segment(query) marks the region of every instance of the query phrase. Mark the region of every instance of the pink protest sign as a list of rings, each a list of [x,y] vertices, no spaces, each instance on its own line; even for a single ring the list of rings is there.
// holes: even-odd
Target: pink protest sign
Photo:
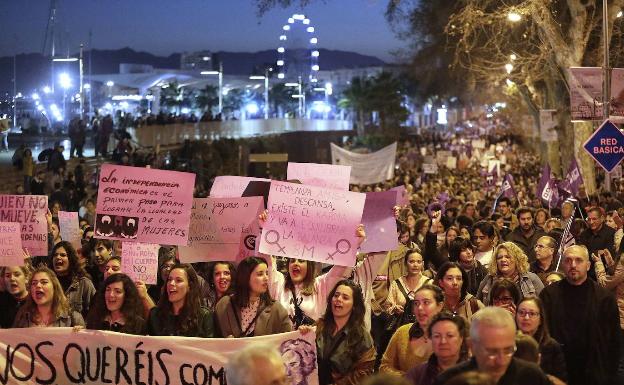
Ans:
[[[0,266],[24,266],[24,257],[22,248],[21,229],[22,224],[15,222],[0,222]]]
[[[48,209],[48,205],[47,196],[33,195],[0,195],[0,222],[17,222],[21,224],[21,231],[22,247],[26,248],[31,256],[44,256],[48,254],[48,246],[47,241],[48,233],[47,222],[45,216]]]
[[[239,260],[254,254],[256,238],[260,231],[258,224],[258,217],[264,208],[263,197],[245,197],[243,198],[196,198],[193,202],[188,246],[179,248],[180,260],[185,263],[202,262],[214,260]]]
[[[351,166],[325,164],[307,163],[299,163],[289,162],[287,170],[287,180],[299,180],[304,184],[333,189],[349,190],[349,183],[351,171]]]
[[[266,254],[316,261],[345,266],[353,266],[357,249],[356,229],[361,219],[366,195],[360,193],[282,182],[272,181],[268,203],[269,217],[262,231],[259,251]]]
[[[410,204],[410,202],[409,195],[405,186],[400,186],[392,188],[391,187],[390,191],[395,191],[396,193],[396,205],[402,206],[406,206]]]
[[[394,191],[390,190],[388,191],[366,193],[366,199],[362,218],[362,222],[365,226],[366,234],[366,239],[361,248],[361,252],[376,252],[394,250],[398,248],[398,240],[396,224],[393,208],[396,202],[397,195]]]
[[[147,284],[157,284],[158,262],[158,251],[160,246],[156,244],[147,244],[136,242],[123,242],[121,261],[122,261],[122,272],[128,275],[134,281],[141,281]]]
[[[210,192],[210,197],[216,198],[233,197],[241,197],[250,181],[270,181],[270,179],[239,176],[220,176],[216,177]]]
[[[96,212],[95,237],[127,241],[171,245],[187,245],[195,174],[188,173],[104,164],[101,168]]]
[[[59,211],[58,214],[59,223],[61,238],[66,241],[70,242],[75,249],[82,249],[81,236],[79,226],[78,212],[71,212]]]

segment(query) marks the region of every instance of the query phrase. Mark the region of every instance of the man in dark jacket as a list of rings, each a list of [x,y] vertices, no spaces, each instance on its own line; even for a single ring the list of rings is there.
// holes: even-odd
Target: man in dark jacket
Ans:
[[[477,371],[489,374],[497,385],[549,385],[550,381],[536,364],[512,357],[516,349],[515,342],[516,328],[514,318],[508,311],[498,307],[487,307],[477,312],[471,319],[470,336],[469,344],[473,353],[473,358],[448,369],[436,378],[435,385],[442,385],[455,376],[468,371]]]
[[[522,207],[517,210],[517,216],[519,220],[519,226],[515,228],[512,232],[507,235],[506,240],[513,242],[522,249],[529,259],[529,263],[536,261],[535,248],[535,244],[539,238],[546,235],[544,231],[538,228],[534,224],[534,214],[533,209],[526,207]]]
[[[590,266],[590,259],[586,246],[575,245],[567,248],[563,253],[562,266],[567,279],[549,285],[539,294],[543,302],[551,335],[562,345],[568,371],[569,385],[585,384],[604,385],[617,383],[615,379],[619,356],[619,341],[620,329],[618,308],[613,294],[587,277]]]
[[[588,228],[581,233],[576,243],[586,246],[590,257],[596,254],[600,258],[603,250],[606,248],[615,259],[616,265],[619,259],[619,253],[616,253],[614,247],[614,240],[615,230],[605,224],[605,213],[603,208],[596,206],[589,209],[587,219]],[[596,279],[593,266],[594,266],[593,260],[590,258],[591,268],[589,275],[591,279]],[[606,267],[610,265],[603,260]],[[613,273],[613,269],[609,273]]]

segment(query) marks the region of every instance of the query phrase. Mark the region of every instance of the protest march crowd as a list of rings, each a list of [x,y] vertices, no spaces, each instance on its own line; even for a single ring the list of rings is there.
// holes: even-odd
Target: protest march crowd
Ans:
[[[586,195],[575,161],[564,179],[556,180],[532,149],[530,153],[516,136],[510,135],[506,123],[483,118],[465,122],[455,134],[426,133],[398,143],[393,178],[376,184],[350,184],[351,192],[372,193],[396,189],[396,201],[383,209],[396,225],[395,248],[357,253],[354,266],[332,265],[310,260],[263,254],[258,250],[242,259],[184,263],[177,246],[158,245],[155,285],[131,278],[123,271],[122,253],[128,242],[110,239],[95,227],[101,202],[82,174],[41,187],[37,194],[48,195],[48,255],[37,255],[25,248],[22,266],[3,266],[0,288],[0,328],[73,327],[72,333],[84,333],[83,329],[111,331],[133,335],[215,338],[249,338],[250,344],[232,356],[226,369],[229,384],[542,384],[619,384],[624,376],[624,259],[619,258],[624,251],[624,190]],[[296,331],[315,334],[316,353],[289,347],[256,347],[253,337]],[[77,243],[61,237],[59,211],[78,211],[80,235]],[[375,229],[361,225],[352,229],[359,249]],[[255,217],[260,230],[270,222],[271,207]],[[317,372],[319,381],[308,378]],[[343,253],[337,242],[335,253]]]

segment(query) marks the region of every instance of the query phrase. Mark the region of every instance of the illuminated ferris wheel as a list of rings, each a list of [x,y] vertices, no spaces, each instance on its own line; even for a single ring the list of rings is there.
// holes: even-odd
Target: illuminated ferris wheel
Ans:
[[[279,79],[308,81],[311,83],[317,83],[317,74],[320,68],[318,64],[319,52],[317,48],[318,40],[315,34],[315,29],[311,24],[310,19],[306,18],[304,14],[293,14],[282,28],[282,33],[279,38],[280,43],[277,50],[278,54],[277,66]]]

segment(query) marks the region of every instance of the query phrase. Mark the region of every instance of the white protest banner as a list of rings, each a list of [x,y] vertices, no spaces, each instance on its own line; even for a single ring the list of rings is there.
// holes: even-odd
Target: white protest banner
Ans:
[[[351,170],[351,166],[308,163],[301,163],[289,162],[287,170],[287,180],[298,180],[303,184],[334,189],[349,190],[349,183]]]
[[[126,274],[134,281],[141,281],[147,284],[157,284],[158,262],[158,253],[160,246],[157,244],[147,244],[135,242],[123,242],[121,261],[122,263],[121,270]]]
[[[332,164],[351,166],[350,184],[373,184],[383,182],[394,177],[397,144],[396,142],[376,152],[367,154],[360,154],[348,151],[330,142],[332,160]]]
[[[215,179],[210,192],[210,197],[218,198],[229,197],[241,197],[243,193],[250,181],[270,181],[270,179],[239,176],[217,176]]]
[[[542,141],[546,142],[550,142],[557,141],[558,137],[557,132],[555,128],[557,124],[556,116],[557,110],[552,109],[548,110],[539,110],[540,130],[540,137]]]
[[[572,121],[589,120],[603,120],[602,102],[603,94],[602,88],[603,82],[603,70],[599,67],[571,67],[569,70],[570,106]]]
[[[611,71],[611,90],[610,113],[609,120],[615,123],[624,123],[624,69],[620,68],[613,68]]]
[[[104,164],[101,166],[96,213],[95,237],[118,240],[171,245],[186,245],[192,204],[195,174],[171,171]]]
[[[16,222],[0,222],[0,266],[24,266],[24,258],[22,246],[21,231],[21,224]]]
[[[73,247],[77,250],[82,248],[78,214],[77,212],[71,212],[59,211],[58,214],[59,223],[61,238],[65,241],[67,241],[71,243]]]
[[[17,222],[21,224],[21,231],[22,247],[26,248],[31,256],[43,256],[48,255],[48,232],[46,216],[48,209],[48,201],[47,196],[39,195],[0,195],[0,222]]]
[[[203,262],[214,260],[239,260],[254,254],[256,239],[260,231],[258,223],[258,216],[264,210],[263,197],[244,197],[242,198],[194,198],[193,205],[188,246],[179,247],[180,259],[184,263]]]
[[[389,190],[381,192],[372,192],[366,193],[366,199],[362,219],[366,233],[366,239],[361,247],[361,251],[367,253],[394,250],[398,247],[398,242],[396,222],[393,209],[396,203],[396,191]]]
[[[291,376],[287,384],[298,385],[303,384],[318,385],[315,333],[311,331],[303,335],[298,331],[273,335],[243,338],[207,338],[138,336],[105,331],[83,330],[75,333],[71,328],[51,328],[9,329],[0,329],[0,383],[8,385],[37,384],[74,384],[163,385],[167,384],[178,385],[227,385],[226,366],[230,357],[250,344],[263,344],[274,347],[280,352]]]
[[[262,231],[259,251],[265,254],[316,261],[345,266],[354,266],[357,249],[356,229],[361,220],[365,199],[365,194],[276,181],[272,181],[268,203],[269,217]]]
[[[437,174],[438,170],[438,165],[435,163],[430,163],[432,164],[426,163],[425,163],[422,165],[423,171],[425,174]]]

